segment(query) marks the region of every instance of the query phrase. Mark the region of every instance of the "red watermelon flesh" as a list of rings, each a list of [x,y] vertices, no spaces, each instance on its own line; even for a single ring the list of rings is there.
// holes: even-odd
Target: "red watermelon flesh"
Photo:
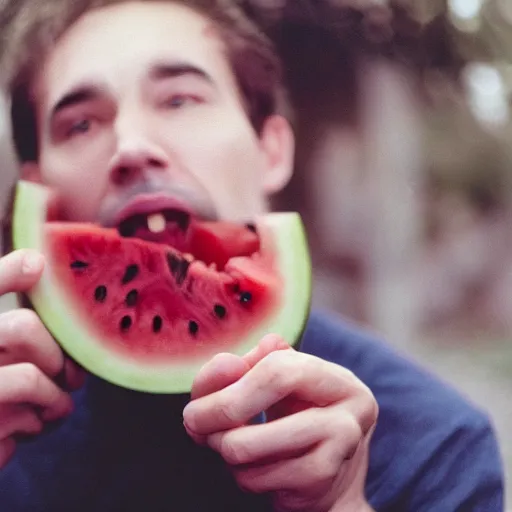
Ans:
[[[223,221],[202,221],[181,216],[180,212],[167,210],[161,213],[166,219],[166,226],[164,231],[156,233],[151,231],[147,224],[147,215],[137,215],[124,222],[119,230],[123,237],[132,237],[169,246],[183,253],[193,254],[195,258],[207,264],[215,263],[219,268],[223,268],[229,259],[238,256],[250,256],[259,251],[260,241],[253,225],[243,225],[238,223]]]
[[[254,219],[255,226],[224,222],[203,222],[174,209],[121,220],[116,228],[104,228],[91,224],[58,221],[53,192],[47,187],[21,180],[17,183],[12,220],[13,249],[34,249],[43,253],[46,259],[45,269],[39,281],[26,295],[33,308],[64,351],[90,372],[112,383],[142,392],[173,393],[189,392],[199,369],[218,352],[223,351],[241,355],[247,353],[269,332],[280,335],[291,345],[298,343],[307,321],[311,299],[311,265],[306,234],[299,215],[293,212],[265,214]]]
[[[48,222],[45,226],[45,236],[53,272],[78,311],[96,335],[118,353],[137,360],[195,359],[219,352],[246,336],[250,330],[274,309],[279,299],[282,283],[273,268],[272,250],[261,251],[260,236],[246,226],[224,222],[193,222],[181,236],[173,227],[159,234],[137,230],[137,238],[122,236],[115,230],[87,224]],[[142,240],[139,236],[155,240]]]

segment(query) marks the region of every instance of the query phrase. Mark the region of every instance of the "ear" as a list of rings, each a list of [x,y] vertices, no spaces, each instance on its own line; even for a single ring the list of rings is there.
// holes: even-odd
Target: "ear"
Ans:
[[[21,167],[21,178],[24,180],[33,182],[37,183],[41,183],[41,175],[39,165],[35,162],[24,162]]]
[[[293,173],[295,142],[293,132],[289,123],[284,117],[277,115],[267,118],[260,135],[260,143],[265,159],[265,173],[263,177],[263,184],[264,192],[268,195],[272,195],[280,191],[287,185],[291,178]]]

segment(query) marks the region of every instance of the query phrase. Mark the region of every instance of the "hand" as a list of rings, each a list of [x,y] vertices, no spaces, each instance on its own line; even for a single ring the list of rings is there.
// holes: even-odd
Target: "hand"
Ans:
[[[64,417],[71,412],[73,405],[71,396],[54,382],[55,378],[62,377],[67,390],[77,389],[83,382],[84,372],[64,356],[61,350],[33,311],[26,309],[16,309],[0,315],[0,469],[5,466],[15,452],[17,435],[33,435],[41,432],[45,422],[50,422]],[[0,259],[0,296],[10,293],[24,293],[34,286],[40,278],[44,267],[44,257],[38,253],[31,251],[15,251]]]
[[[205,444],[218,451],[231,468],[241,489],[256,493],[272,493],[276,510],[322,512],[342,510],[352,512],[369,509],[364,497],[364,486],[367,470],[369,442],[377,421],[378,407],[369,389],[350,372],[339,365],[294,350],[278,337],[271,335],[264,338],[256,348],[244,357],[227,354],[219,354],[203,367],[196,377],[192,391],[192,399],[184,411],[184,424],[190,436],[198,443]],[[250,424],[250,419],[266,410],[267,424]]]

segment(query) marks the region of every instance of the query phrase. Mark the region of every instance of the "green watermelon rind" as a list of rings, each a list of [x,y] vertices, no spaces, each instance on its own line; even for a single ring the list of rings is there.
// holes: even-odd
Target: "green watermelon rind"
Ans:
[[[190,393],[194,378],[204,364],[204,360],[171,363],[167,361],[161,367],[154,363],[132,362],[107,348],[90,334],[86,322],[77,314],[51,271],[51,266],[47,264],[39,283],[27,294],[42,321],[68,355],[77,361],[87,370],[110,383],[133,390],[152,393]],[[277,270],[281,275],[284,285],[282,305],[276,312],[270,315],[238,345],[228,350],[234,354],[243,355],[253,348],[265,334],[272,333],[280,335],[292,346],[296,346],[299,342],[306,325],[311,305],[312,281],[311,263],[306,233],[299,214],[285,212],[265,215],[265,223],[273,231],[277,257]],[[46,219],[50,191],[45,187],[32,182],[20,181],[17,186],[15,199],[12,232],[14,250],[21,249],[33,249],[45,253],[44,224]]]

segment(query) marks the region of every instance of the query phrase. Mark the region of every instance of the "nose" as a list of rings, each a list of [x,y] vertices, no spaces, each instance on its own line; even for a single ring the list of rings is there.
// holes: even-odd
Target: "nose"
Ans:
[[[160,148],[141,137],[134,137],[132,136],[118,141],[116,153],[112,159],[110,165],[110,178],[113,184],[120,186],[124,186],[129,185],[143,177],[147,173],[166,169],[169,163],[166,155]]]

